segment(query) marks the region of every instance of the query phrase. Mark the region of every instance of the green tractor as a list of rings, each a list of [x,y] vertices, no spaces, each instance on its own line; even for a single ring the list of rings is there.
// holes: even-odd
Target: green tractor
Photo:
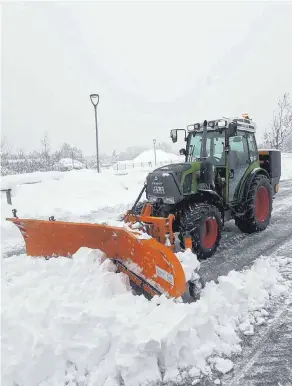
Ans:
[[[171,139],[176,144],[178,137],[178,131],[183,131],[186,144],[186,148],[180,150],[180,154],[185,156],[185,162],[164,166],[155,170],[148,175],[144,186],[131,211],[135,215],[140,215],[145,203],[139,202],[145,190],[148,204],[152,206],[152,217],[167,217],[172,213],[175,217],[173,224],[173,232],[178,234],[181,248],[186,249],[185,242],[187,238],[191,241],[192,250],[201,259],[209,258],[214,254],[219,244],[223,227],[225,222],[234,219],[235,223],[242,232],[249,233],[259,232],[266,229],[271,219],[272,203],[274,197],[278,191],[281,172],[281,152],[277,150],[258,150],[255,135],[255,123],[246,116],[236,118],[226,118],[198,123],[188,126],[187,130],[181,129],[171,130]]]

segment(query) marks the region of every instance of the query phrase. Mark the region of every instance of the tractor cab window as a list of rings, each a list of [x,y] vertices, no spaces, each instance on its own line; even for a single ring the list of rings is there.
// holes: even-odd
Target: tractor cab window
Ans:
[[[206,148],[208,157],[214,166],[225,166],[225,153],[224,149],[225,137],[224,133],[220,134],[219,132],[209,131],[207,134]],[[202,151],[202,142],[203,132],[196,132],[190,134],[188,141],[187,151],[188,157],[188,162],[193,162],[197,160],[200,160]]]
[[[231,137],[229,141],[230,147],[230,157],[231,163],[235,169],[240,167],[249,163],[249,155],[247,138],[245,134],[244,133],[240,134],[240,131],[237,136]]]
[[[255,135],[252,133],[246,133],[248,144],[249,149],[249,153],[250,161],[252,162],[257,161],[258,157],[258,153],[256,144]]]

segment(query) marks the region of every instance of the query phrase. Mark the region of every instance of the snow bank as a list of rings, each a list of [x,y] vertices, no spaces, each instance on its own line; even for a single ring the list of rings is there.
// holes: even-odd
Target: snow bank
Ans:
[[[159,149],[157,149],[156,152],[156,160],[158,163],[163,162],[167,162],[171,161],[175,162],[175,161],[179,162],[183,162],[184,158],[179,155],[173,153],[169,153]],[[154,151],[155,150],[151,149],[143,152],[136,157],[133,161],[135,163],[150,162],[154,163],[155,161]]]
[[[199,271],[200,267],[200,263],[197,258],[197,256],[190,250],[192,249],[186,249],[186,250],[182,252],[182,251],[176,253],[176,255],[179,261],[180,261],[184,271],[186,279],[186,281],[195,280],[193,279],[198,278],[196,272]]]
[[[76,170],[84,169],[85,167],[85,165],[79,161],[77,160],[73,160],[70,158],[62,158],[57,162],[55,166],[61,170],[69,170],[78,169]]]
[[[31,217],[39,217],[46,218],[50,215],[54,214],[57,219],[80,219],[80,217],[87,217],[90,221],[90,215],[104,208],[120,206],[122,211],[128,205],[134,202],[143,186],[148,171],[132,171],[130,175],[117,176],[110,171],[99,174],[92,170],[81,170],[61,173],[62,179],[57,181],[55,178],[43,178],[38,184],[32,185],[19,185],[19,181],[15,181],[18,185],[13,198],[13,207],[17,207],[19,214]]]
[[[154,168],[155,166],[155,157],[153,148],[145,151],[140,154],[135,158],[131,160],[118,161],[117,165],[117,169],[128,169],[140,167],[150,166]],[[177,154],[165,152],[165,151],[158,149],[156,152],[156,167],[164,165],[168,163],[173,163],[184,162],[184,157]]]
[[[40,172],[26,173],[14,175],[11,175],[1,176],[1,189],[12,189],[12,195],[16,194],[15,193],[15,190],[18,185],[27,184],[33,184],[51,180],[59,180],[63,178],[65,176],[64,173],[57,171],[52,171],[50,172]]]
[[[2,182],[8,187],[12,187],[12,205],[7,205],[5,194],[1,195],[1,250],[3,254],[12,249],[18,249],[24,245],[21,235],[14,225],[4,219],[12,216],[11,209],[17,208],[19,217],[46,219],[53,214],[57,220],[85,222],[107,222],[117,225],[117,218],[132,206],[143,186],[149,169],[145,170],[133,170],[127,175],[115,175],[113,171],[108,171],[98,174],[92,170],[85,170],[65,172],[43,173],[33,173],[26,175],[18,175],[3,177]],[[24,182],[38,181],[40,183],[20,185]]]
[[[232,353],[240,352],[240,325],[254,325],[260,318],[265,320],[267,312],[263,309],[268,303],[270,295],[278,295],[288,290],[288,284],[284,282],[279,272],[280,267],[289,263],[287,259],[259,258],[251,269],[245,272],[231,272],[226,276],[219,278],[219,283],[210,282],[206,285],[199,301],[193,304],[182,304],[160,297],[148,301],[142,296],[133,296],[125,276],[114,272],[115,268],[109,260],[104,261],[100,252],[83,248],[71,259],[62,258],[46,260],[30,258],[24,255],[2,260],[2,381],[4,385],[41,386],[70,384],[110,386],[119,385],[122,378],[125,386],[136,386],[147,381],[158,382],[162,379],[175,381],[190,377],[199,377],[201,373],[209,373],[213,370],[224,372],[231,371],[233,364],[227,357]]]

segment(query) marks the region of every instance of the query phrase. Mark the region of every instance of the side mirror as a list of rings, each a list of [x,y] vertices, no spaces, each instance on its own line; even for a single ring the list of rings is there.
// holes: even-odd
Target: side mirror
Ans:
[[[172,129],[170,135],[171,138],[173,143],[176,143],[178,138],[177,133],[177,129]]]
[[[231,122],[228,127],[228,137],[232,137],[237,136],[237,123]]]
[[[183,148],[179,150],[179,154],[182,155],[184,155],[185,156],[186,154],[186,150]]]

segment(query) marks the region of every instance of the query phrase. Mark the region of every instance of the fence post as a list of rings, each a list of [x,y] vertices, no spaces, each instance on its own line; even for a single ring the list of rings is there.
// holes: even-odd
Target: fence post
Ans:
[[[7,203],[10,205],[12,205],[11,192],[11,188],[7,189],[1,189],[2,192],[3,190],[6,194]]]
[[[12,205],[11,194],[11,189],[7,189],[6,191],[7,203],[11,205]]]

